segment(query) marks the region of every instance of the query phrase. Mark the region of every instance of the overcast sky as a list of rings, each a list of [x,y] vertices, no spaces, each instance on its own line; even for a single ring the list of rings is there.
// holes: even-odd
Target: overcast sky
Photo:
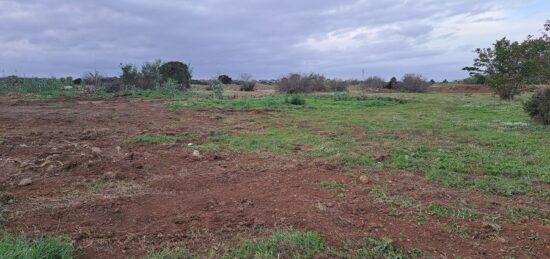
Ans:
[[[461,78],[467,75],[460,69],[472,63],[474,48],[487,46],[496,39],[505,36],[519,41],[529,34],[538,34],[546,20],[550,18],[550,0],[306,0],[62,0],[0,0],[0,70],[3,75],[15,74],[30,76],[81,76],[84,72],[96,70],[105,75],[118,75],[120,63],[140,64],[147,60],[161,59],[166,61],[178,60],[191,64],[195,78],[207,78],[223,73],[236,77],[242,73],[250,73],[257,79],[276,78],[289,72],[318,72],[330,77],[347,78],[361,78],[364,68],[366,76],[379,75],[387,78],[409,72],[422,73],[427,77],[440,80]]]

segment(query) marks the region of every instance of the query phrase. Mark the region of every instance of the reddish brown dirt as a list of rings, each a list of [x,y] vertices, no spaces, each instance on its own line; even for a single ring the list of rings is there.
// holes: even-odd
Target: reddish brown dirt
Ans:
[[[451,219],[429,214],[422,209],[392,206],[368,195],[371,188],[385,189],[389,194],[411,198],[423,206],[433,203],[471,208],[482,215],[505,211],[517,204],[546,211],[548,205],[526,197],[511,199],[464,192],[440,187],[415,173],[375,171],[346,167],[324,161],[311,161],[270,154],[256,154],[220,152],[205,152],[201,158],[195,158],[185,142],[168,145],[128,144],[123,142],[129,137],[152,133],[172,135],[184,132],[195,133],[194,143],[202,143],[224,125],[215,115],[222,113],[240,129],[248,127],[247,123],[260,113],[265,115],[269,111],[231,112],[212,110],[169,112],[163,102],[120,99],[105,101],[92,101],[81,99],[25,100],[8,96],[0,96],[0,192],[13,194],[18,202],[3,206],[8,209],[5,227],[11,231],[31,236],[44,235],[65,235],[74,239],[80,258],[122,258],[142,255],[153,249],[167,246],[184,246],[198,254],[233,245],[245,238],[264,236],[271,230],[281,228],[318,231],[334,247],[343,249],[345,242],[370,237],[379,238],[390,237],[403,249],[419,248],[434,257],[453,258],[459,255],[465,258],[501,258],[505,256],[540,258],[550,258],[550,229],[536,216],[521,219],[512,224],[507,217],[497,220],[502,229],[499,234],[480,219]],[[344,184],[344,190],[322,190],[315,185],[320,181],[336,181]],[[466,236],[448,231],[454,223],[471,231]],[[32,178],[33,184],[21,187],[17,184],[24,178]],[[357,180],[363,173],[369,177],[368,184]],[[421,214],[428,216],[423,224],[416,221]],[[102,152],[93,154],[92,147],[99,147]]]

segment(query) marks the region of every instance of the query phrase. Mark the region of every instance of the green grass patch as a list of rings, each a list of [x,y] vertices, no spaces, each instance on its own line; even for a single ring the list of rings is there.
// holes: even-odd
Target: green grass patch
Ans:
[[[340,189],[344,189],[344,185],[341,183],[340,183],[333,181],[321,181],[316,184],[317,187],[321,189],[333,190]]]
[[[58,237],[47,237],[31,239],[16,237],[6,232],[2,231],[0,233],[0,258],[7,259],[19,259],[23,258],[28,259],[40,259],[49,258],[68,259],[74,257],[74,249],[69,239]]]
[[[164,249],[159,251],[155,251],[150,253],[143,258],[148,259],[192,259],[199,258],[190,253],[185,249],[181,248],[175,248],[173,249],[167,248]]]
[[[418,249],[416,249],[409,251],[405,251],[401,249],[394,245],[392,240],[388,238],[385,238],[381,240],[378,240],[370,238],[365,238],[363,247],[359,250],[359,254],[358,258],[382,258],[393,259],[398,258],[402,259],[423,258],[429,258],[425,253]]]
[[[174,136],[160,135],[146,134],[142,136],[128,138],[125,142],[126,143],[137,143],[156,144],[165,144],[176,143],[178,140],[178,138]]]
[[[475,212],[470,210],[458,208],[453,208],[442,205],[436,204],[430,204],[432,205],[428,206],[427,211],[433,214],[444,217],[462,219],[473,218],[477,218],[478,214]]]
[[[271,235],[269,239],[247,240],[242,242],[239,247],[236,248],[225,253],[222,258],[290,258],[312,258],[324,252],[328,248],[325,242],[318,233],[310,232],[297,232],[277,231]]]

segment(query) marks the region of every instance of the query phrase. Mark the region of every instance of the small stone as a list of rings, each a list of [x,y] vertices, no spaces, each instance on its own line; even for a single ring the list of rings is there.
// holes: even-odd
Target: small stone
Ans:
[[[194,145],[192,144],[194,143],[188,143],[187,147],[188,145],[189,147]]]
[[[101,156],[102,152],[101,148],[97,147],[93,147],[91,148],[92,154],[96,157],[97,157]]]
[[[18,186],[27,186],[32,184],[33,183],[32,179],[28,178],[25,178],[21,180],[18,184]]]
[[[194,150],[193,152],[193,156],[196,158],[202,158],[202,156],[198,150]]]
[[[66,90],[72,90],[73,88],[73,86],[69,85],[63,86],[63,89]]]
[[[111,180],[116,179],[117,175],[116,173],[109,171],[110,172],[106,172],[103,176],[103,180]]]
[[[359,177],[359,181],[364,184],[368,184],[370,182],[368,177],[364,175],[363,175]]]

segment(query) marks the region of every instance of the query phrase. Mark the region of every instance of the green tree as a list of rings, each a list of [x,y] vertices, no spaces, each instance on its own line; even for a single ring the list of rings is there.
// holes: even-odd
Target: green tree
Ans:
[[[163,64],[159,69],[161,77],[163,82],[165,82],[169,79],[173,79],[179,84],[185,87],[185,88],[189,88],[192,75],[188,65],[178,61],[173,61]]]
[[[128,86],[136,86],[139,78],[139,74],[136,67],[134,65],[130,64],[121,64],[121,68],[122,72],[121,77],[122,83]]]

